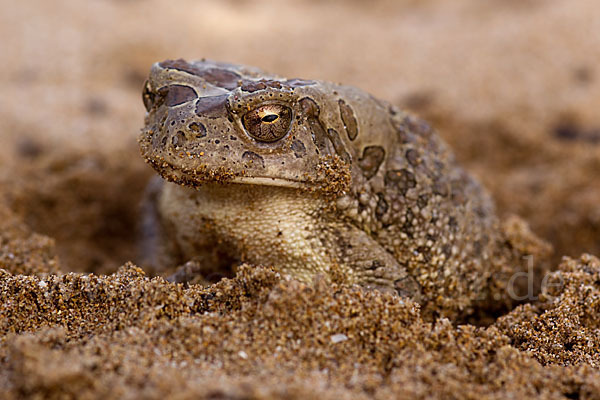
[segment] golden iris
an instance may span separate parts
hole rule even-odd
[[[292,119],[292,112],[289,107],[277,104],[267,104],[250,111],[243,116],[242,121],[244,127],[249,135],[255,139],[262,142],[274,142],[284,137],[289,130]]]

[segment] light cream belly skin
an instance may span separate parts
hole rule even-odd
[[[328,272],[332,259],[316,232],[323,227],[315,218],[319,213],[318,204],[298,194],[296,189],[257,186],[235,187],[240,185],[211,185],[197,189],[188,188],[167,182],[160,198],[160,208],[169,225],[177,227],[173,233],[185,259],[202,258],[202,252],[216,246],[226,249],[228,253],[238,260],[255,264],[280,267],[282,272],[290,272],[306,281],[310,280],[312,275],[319,272]]]

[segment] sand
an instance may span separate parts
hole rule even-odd
[[[138,2],[60,0],[56,1],[3,2],[0,17],[0,83],[0,398],[426,398],[600,398],[600,259],[600,208],[600,26],[596,1],[413,1],[339,2],[220,1]],[[548,288],[504,315],[483,315],[461,325],[444,319],[424,320],[416,304],[380,293],[316,282],[306,285],[259,266],[242,266],[234,277],[206,287],[173,285],[136,266],[136,223],[146,181],[154,174],[138,154],[136,138],[143,121],[142,84],[152,62],[174,57],[215,59],[250,64],[288,76],[323,79],[355,85],[428,119],[454,149],[460,161],[491,190],[503,219],[518,213],[554,250]]]

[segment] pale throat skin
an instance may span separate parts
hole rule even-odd
[[[202,247],[211,247],[218,243],[229,250],[233,257],[254,264],[278,266],[280,271],[291,274],[304,281],[309,281],[316,273],[332,274],[331,268],[343,268],[343,265],[336,265],[335,256],[330,251],[325,230],[331,227],[321,219],[327,204],[312,194],[298,189],[273,186],[234,184],[224,185],[207,184],[196,189],[192,189],[168,183],[164,188],[160,197],[160,209],[165,217],[174,223],[177,227],[175,234],[184,254],[198,254]],[[346,268],[345,272],[348,282],[359,283],[352,269]],[[203,235],[198,237],[198,226],[208,226]],[[190,210],[181,214],[180,209]],[[196,240],[185,240],[186,236]]]
[[[457,165],[449,149],[429,125],[360,90],[321,81],[281,78],[250,67],[206,61],[169,60],[153,65],[142,96],[148,112],[139,141],[143,157],[164,178],[149,189],[144,250],[148,264],[167,268],[193,260],[214,266],[234,261],[269,266],[307,282],[318,273],[333,281],[393,292],[418,300],[426,311],[451,316],[469,313],[475,301],[501,296],[506,263],[521,255],[508,248],[488,195],[473,178]]]

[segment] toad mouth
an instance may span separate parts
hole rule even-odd
[[[248,176],[243,173],[235,172],[227,167],[211,168],[204,166],[197,169],[183,169],[163,160],[159,161],[150,159],[146,159],[160,175],[166,180],[180,185],[196,187],[210,183],[227,184],[239,184],[261,186],[266,186],[281,187],[297,189],[306,189],[310,184],[309,182],[285,178],[262,176]]]
[[[232,178],[230,182],[232,183],[252,185],[273,186],[281,187],[298,188],[298,189],[303,188],[308,184],[305,182],[297,181],[289,179],[282,178],[266,177],[261,177],[259,176],[255,177],[243,176]]]

